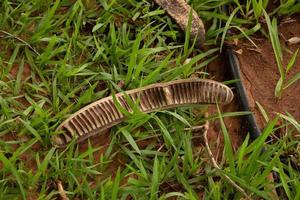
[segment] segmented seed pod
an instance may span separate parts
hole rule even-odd
[[[123,121],[126,117],[123,113],[119,111],[116,105],[116,100],[123,109],[132,112],[133,107],[129,106],[135,104],[140,111],[147,113],[159,110],[194,104],[215,104],[213,103],[227,104],[231,102],[233,98],[233,94],[230,88],[216,81],[201,79],[183,79],[165,83],[159,83],[140,88],[127,91],[115,94],[115,102],[112,96],[101,99],[86,106],[73,114],[60,125],[57,130],[62,133],[53,137],[53,144],[58,147],[63,147],[67,144],[74,138],[76,138],[78,143],[113,126]]]

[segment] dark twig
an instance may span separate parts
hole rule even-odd
[[[33,52],[39,56],[40,56],[40,53],[35,49],[27,42],[20,38],[8,32],[1,30],[0,31],[0,32],[11,37],[12,37],[17,40],[29,47]]]

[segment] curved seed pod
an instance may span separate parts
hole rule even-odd
[[[202,21],[194,10],[187,4],[185,0],[154,0],[157,4],[163,8],[176,22],[181,28],[182,30],[187,31],[190,11],[192,10],[192,17],[191,32],[190,32],[192,41],[196,38],[198,46],[202,47],[205,41],[205,29],[204,25]]]
[[[222,84],[215,81],[202,79],[183,79],[165,83],[159,83],[140,88],[127,91],[125,93],[118,93],[115,95],[116,99],[123,108],[132,113],[132,109],[127,101],[128,100],[134,102],[141,111],[147,113],[159,110],[194,104],[211,104],[216,103],[227,104],[231,102],[233,98],[233,94],[230,88]],[[63,133],[53,137],[54,146],[62,147],[69,143],[74,137],[79,142],[102,131],[111,127],[123,121],[126,117],[123,113],[118,110],[112,96],[110,96],[91,103],[73,114],[58,127],[58,131]]]

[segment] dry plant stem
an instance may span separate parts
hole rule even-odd
[[[192,10],[192,15],[191,32],[190,30],[191,38],[192,40],[196,39],[197,41],[198,46],[203,47],[203,45],[205,41],[205,29],[204,25],[202,21],[194,10],[189,6],[185,0],[154,0],[157,4],[163,8],[176,22],[181,28],[182,30],[187,31],[189,19],[189,15]]]
[[[62,185],[61,181],[58,180],[57,183],[58,191],[60,196],[62,200],[69,200],[69,199],[66,194]]]
[[[209,145],[207,135],[209,124],[208,120],[205,125],[206,127],[204,131],[203,137],[204,135],[205,146],[210,158],[213,165],[216,169],[220,171],[221,169],[214,158],[214,157]],[[243,194],[246,199],[251,200],[251,198],[245,191],[245,190],[235,183],[230,177],[225,174],[222,174],[232,186],[236,188],[237,190]]]
[[[205,128],[205,125],[197,125],[199,126],[194,126],[182,129],[185,131],[198,132],[205,130],[206,126]],[[170,133],[172,133],[176,132],[176,129],[172,129],[171,131],[170,129]]]
[[[27,46],[34,52],[39,56],[40,56],[40,53],[35,49],[28,43],[22,39],[16,36],[15,36],[12,34],[8,32],[1,30],[0,31],[0,32],[6,35],[10,36],[19,41]]]
[[[279,197],[278,197],[274,183],[274,180],[273,175],[274,174],[270,173],[267,178],[271,183],[266,186],[266,188],[271,190],[269,194],[272,199],[275,200],[279,200]]]

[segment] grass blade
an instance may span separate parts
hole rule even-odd
[[[224,44],[225,39],[228,29],[229,31],[230,25],[231,23],[233,18],[235,15],[239,10],[238,6],[237,8],[234,9],[231,13],[226,23],[222,34],[220,47],[220,51],[221,51]]]
[[[26,195],[23,187],[21,179],[19,175],[19,173],[15,167],[14,167],[10,161],[10,159],[9,161],[1,151],[0,154],[0,159],[3,163],[5,168],[9,170],[13,175],[16,179],[17,182],[19,186],[22,197],[24,200],[26,199]]]
[[[121,128],[121,131],[123,135],[127,140],[133,148],[137,153],[141,154],[141,152],[138,146],[133,138],[127,129],[123,128]]]
[[[293,84],[297,81],[300,80],[300,72],[299,72],[295,75],[290,79],[289,79],[283,89],[285,89],[292,85]]]
[[[153,167],[152,181],[151,184],[151,192],[150,199],[152,200],[156,199],[159,187],[159,162],[157,156],[155,156]]]
[[[117,200],[118,198],[118,194],[120,187],[120,179],[121,181],[120,172],[120,168],[118,168],[117,173],[114,180],[113,185],[112,191],[112,195],[111,199],[113,200]]]
[[[222,117],[221,112],[218,105],[217,106],[218,112],[221,125],[222,132],[223,132],[225,147],[224,147],[226,159],[228,160],[230,168],[230,172],[234,175],[236,175],[235,168],[234,159],[233,155],[234,155],[232,147],[230,138],[226,127]]]

